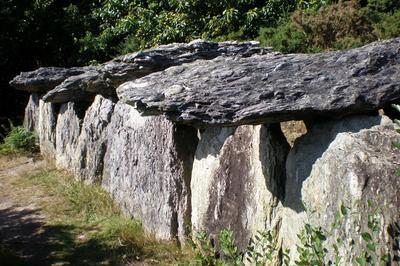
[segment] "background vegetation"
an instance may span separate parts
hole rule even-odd
[[[32,70],[42,66],[60,66],[83,65],[105,61],[116,55],[150,47],[159,44],[174,42],[185,42],[198,38],[222,41],[234,39],[238,40],[259,39],[263,45],[271,46],[283,52],[315,52],[324,50],[343,49],[359,46],[375,40],[400,36],[400,1],[396,0],[226,0],[219,1],[207,0],[92,0],[85,1],[71,0],[0,0],[0,125],[6,117],[15,118],[22,115],[22,111],[26,103],[26,94],[15,91],[8,86],[8,81],[21,71]]]
[[[32,132],[21,126],[14,126],[10,121],[10,127],[8,128],[2,126],[3,130],[7,132],[7,136],[3,136],[0,132],[0,137],[2,137],[4,141],[0,142],[0,155],[20,154],[25,153],[30,153],[34,152],[38,150],[38,148],[36,144],[37,140],[36,134]]]

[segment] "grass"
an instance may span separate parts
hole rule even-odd
[[[47,244],[38,252],[40,259],[44,259],[45,263],[40,265],[153,265],[187,265],[191,257],[191,251],[184,249],[179,249],[175,243],[169,242],[156,241],[154,237],[144,231],[141,223],[126,217],[122,214],[108,193],[99,186],[86,185],[73,179],[70,175],[50,168],[9,178],[5,183],[2,191],[13,191],[13,201],[21,205],[28,205],[34,203],[36,209],[40,211],[45,217],[40,227],[35,232],[44,237],[38,242]],[[0,254],[0,261],[13,254],[7,251],[13,247],[2,247]],[[15,213],[9,217],[16,217]],[[7,180],[3,178],[0,182]]]
[[[31,153],[37,150],[36,140],[37,140],[36,134],[28,130],[21,126],[14,126],[10,121],[10,128],[7,134],[4,139],[3,143],[0,144],[0,154],[3,155],[23,153]]]

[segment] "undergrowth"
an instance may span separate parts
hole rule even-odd
[[[61,247],[51,255],[50,262],[67,261],[73,264],[85,259],[89,262],[82,265],[92,265],[105,264],[109,265],[130,264],[136,262],[144,262],[148,264],[172,264],[186,259],[175,243],[169,242],[156,241],[152,235],[145,233],[141,222],[132,219],[123,215],[109,194],[98,185],[87,185],[77,181],[67,174],[62,174],[55,170],[47,170],[34,174],[28,175],[18,181],[20,186],[27,187],[33,186],[43,192],[40,204],[46,214],[48,220],[46,227],[53,228],[67,228],[67,232],[62,233],[56,243],[62,243]]]
[[[328,237],[334,236],[335,230],[341,228],[346,220],[359,215],[360,214],[342,205],[336,213],[335,220],[332,224],[330,229],[326,230],[321,227],[306,223],[301,231],[297,236],[299,241],[296,247],[298,258],[294,260],[288,254],[292,254],[290,249],[283,250],[279,242],[277,233],[273,230],[262,231],[258,231],[254,237],[250,240],[246,250],[241,252],[235,244],[235,238],[232,230],[226,229],[220,231],[215,240],[204,232],[200,232],[195,235],[195,239],[192,244],[196,254],[195,265],[213,265],[217,266],[244,265],[244,262],[259,266],[264,265],[305,266],[345,265],[349,262],[343,260],[342,250],[348,248],[346,243],[347,239],[343,236],[337,237],[332,243],[328,241]],[[361,239],[361,250],[351,258],[351,265],[357,265],[361,266],[372,265],[388,265],[397,258],[391,258],[390,253],[381,253],[385,249],[377,238],[382,233],[381,216],[380,208],[372,201],[368,199],[367,203],[369,211],[367,218],[367,225],[365,229],[360,231],[357,238]],[[400,239],[393,239],[398,242]]]
[[[398,37],[400,34],[400,7],[397,1],[393,1],[367,0],[363,1],[355,0],[347,1],[332,1],[330,5],[325,5],[319,8],[314,8],[298,9],[289,16],[281,19],[276,27],[265,27],[260,29],[258,38],[263,45],[272,47],[276,50],[285,53],[309,53],[333,50],[349,49],[362,46],[373,41]]]
[[[8,132],[3,141],[0,145],[0,154],[7,155],[7,154],[26,153],[31,153],[37,150],[36,139],[37,141],[36,134],[20,126],[14,126],[10,121],[10,125],[9,129],[3,126],[4,129]]]

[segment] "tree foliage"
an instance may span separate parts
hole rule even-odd
[[[266,1],[254,0],[226,0],[222,1],[204,0],[136,0],[132,1],[124,0],[106,0],[97,8],[93,10],[92,16],[99,24],[100,31],[98,35],[94,35],[89,31],[82,41],[83,52],[93,52],[109,57],[112,53],[125,52],[149,47],[159,44],[175,42],[186,42],[196,38],[213,39],[224,39],[228,36],[238,39],[244,39],[257,38],[259,26],[275,26],[282,18],[286,17],[297,8],[297,3],[292,0],[270,0]]]
[[[264,45],[273,47],[277,50],[287,53],[300,52],[317,52],[325,50],[350,49],[361,46],[373,41],[400,36],[400,23],[398,19],[400,16],[400,2],[389,0],[351,0],[347,1],[341,1],[322,6],[317,5],[317,9],[311,8],[299,9],[293,12],[289,18],[281,23],[276,27],[269,27],[261,28],[259,38]]]

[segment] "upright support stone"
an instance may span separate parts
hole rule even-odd
[[[23,124],[24,128],[28,130],[37,132],[38,131],[39,117],[39,99],[40,101],[38,94],[34,93],[32,93],[29,98],[29,100],[27,105],[25,109],[25,114]]]
[[[387,252],[398,256],[388,249],[393,246],[395,240],[390,237],[389,232],[395,223],[399,221],[400,198],[398,192],[400,180],[396,173],[400,156],[400,150],[393,147],[393,142],[400,140],[400,135],[394,130],[392,122],[384,117],[354,116],[337,121],[322,122],[311,126],[309,132],[296,141],[288,156],[287,163],[287,176],[284,208],[280,215],[283,219],[280,236],[283,240],[283,245],[296,253],[296,246],[299,242],[297,236],[304,227],[305,222],[322,227],[326,231],[331,231],[336,215],[342,204],[347,207],[351,208],[352,215],[344,219],[342,226],[333,231],[334,235],[327,238],[328,245],[332,245],[339,236],[346,240],[340,251],[344,265],[351,265],[354,261],[354,257],[360,255],[364,248],[360,236],[361,232],[368,231],[367,225],[368,215],[374,212],[368,205],[367,200],[372,200],[382,211],[379,222],[381,226],[381,232],[374,241],[381,244],[383,248],[376,253]]]
[[[78,138],[80,134],[81,122],[78,114],[79,110],[77,110],[77,104],[72,102],[65,103],[67,104],[62,104],[58,115],[56,129],[56,167],[63,169],[72,170],[74,166],[74,162],[76,161],[75,155],[77,147]]]
[[[48,160],[54,161],[56,157],[56,134],[57,112],[57,108],[55,104],[49,103],[45,103],[42,99],[39,102],[39,117],[38,132],[41,155]]]
[[[241,249],[245,248],[251,235],[260,229],[270,228],[277,221],[273,211],[283,197],[285,180],[284,164],[289,147],[278,125],[273,125],[251,126],[242,126],[235,128],[210,128],[202,132],[196,154],[192,174],[191,190],[192,194],[192,222],[194,231],[205,231],[214,236],[221,230],[229,227],[234,231],[237,243]]]
[[[141,117],[137,111],[132,107],[118,102],[115,106],[108,133],[108,142],[104,165],[104,172],[103,187],[110,192],[125,212],[134,218],[142,221],[145,228],[159,239],[175,239],[184,240],[187,230],[190,226],[190,177],[194,155],[197,143],[196,130],[190,127],[174,125],[163,117]]]
[[[75,162],[75,172],[80,179],[88,183],[100,183],[102,179],[103,171],[104,158],[106,151],[107,144],[108,126],[111,120],[114,107],[114,103],[110,100],[105,98],[101,95],[97,95],[93,103],[86,112],[82,126],[81,133],[77,142],[77,146],[75,154],[76,161]]]

